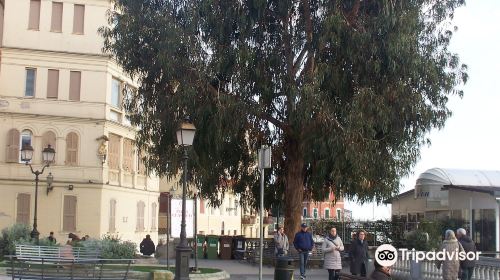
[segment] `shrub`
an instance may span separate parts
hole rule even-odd
[[[104,236],[103,239],[91,239],[83,241],[79,241],[75,246],[80,246],[92,248],[99,248],[102,258],[109,259],[133,259],[135,256],[136,248],[136,244],[132,242],[126,241],[121,241],[119,238],[107,236]]]
[[[26,242],[27,240],[31,240],[30,234],[31,230],[29,226],[24,224],[16,224],[11,227],[3,229],[0,239],[0,255],[10,255],[15,254],[15,244],[21,241]]]

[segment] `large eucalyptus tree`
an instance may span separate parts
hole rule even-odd
[[[258,196],[258,171],[255,167],[257,149],[264,144],[272,145],[273,168],[266,180],[268,184],[266,205],[283,200],[285,207],[286,229],[290,234],[299,227],[303,199],[324,199],[331,190],[339,196],[365,201],[375,199],[379,201],[398,191],[400,177],[407,175],[419,157],[419,148],[428,142],[426,135],[432,128],[441,128],[451,113],[447,106],[449,95],[462,95],[460,87],[467,79],[466,68],[448,48],[454,28],[450,23],[455,9],[464,4],[463,0],[202,0],[115,0],[115,12],[110,13],[110,26],[101,30],[105,40],[104,47],[128,73],[138,80],[139,89],[128,92],[125,104],[133,124],[140,128],[137,139],[139,145],[148,155],[147,166],[161,174],[178,174],[181,153],[175,147],[175,131],[180,121],[188,114],[198,129],[190,164],[191,177],[201,189],[204,197],[217,201],[216,189],[224,191],[228,183],[249,203]]]

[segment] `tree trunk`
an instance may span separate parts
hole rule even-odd
[[[286,175],[284,203],[285,205],[284,211],[285,221],[284,228],[287,235],[289,236],[290,242],[292,242],[294,235],[300,228],[301,218],[303,206],[303,188],[304,174],[303,170],[304,166],[304,162],[302,150],[296,140],[292,140],[287,143],[286,154],[287,159],[286,166]]]

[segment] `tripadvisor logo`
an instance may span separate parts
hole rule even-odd
[[[437,260],[441,261],[450,260],[457,260],[461,261],[468,260],[479,260],[479,256],[481,252],[472,252],[459,251],[458,249],[454,251],[446,251],[446,250],[423,252],[425,251],[416,251],[415,249],[409,250],[404,248],[399,250],[400,259],[404,261],[409,260],[413,260],[417,263],[424,260],[433,261]],[[387,267],[391,266],[395,264],[398,258],[398,250],[393,246],[389,244],[383,244],[377,248],[375,254],[375,258],[378,263],[383,266]]]

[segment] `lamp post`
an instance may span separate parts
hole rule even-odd
[[[192,248],[188,245],[186,237],[186,200],[187,178],[187,163],[188,155],[187,148],[192,145],[195,133],[195,126],[185,120],[177,131],[177,137],[178,145],[183,146],[183,169],[182,214],[180,238],[180,242],[176,249],[175,280],[189,280],[189,259]]]
[[[200,272],[198,270],[198,253],[197,255],[198,249],[197,229],[197,204],[198,192],[196,188],[194,190],[194,233],[195,249],[194,253],[195,261],[194,272],[196,273]]]
[[[34,171],[32,166],[30,162],[31,162],[33,155],[34,151],[31,145],[23,145],[21,151],[21,161],[25,162],[25,164],[29,166],[32,172],[35,176],[35,201],[34,216],[33,229],[31,233],[31,238],[35,239],[37,244],[39,239],[39,233],[37,229],[37,217],[38,195],[38,189],[39,175],[43,174],[46,167],[49,167],[50,163],[53,162],[55,155],[55,150],[49,146],[43,149],[42,154],[44,166],[43,166],[41,171],[38,170]],[[51,173],[48,178],[48,182],[52,183],[53,177]]]

